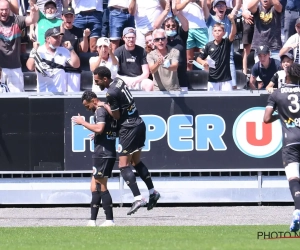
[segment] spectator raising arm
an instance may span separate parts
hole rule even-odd
[[[176,9],[179,11],[183,10],[190,2],[196,2],[196,0],[186,0],[182,2],[180,1],[182,0],[176,0]]]
[[[229,38],[230,41],[233,42],[235,38],[235,36],[237,32],[236,23],[235,25],[234,15],[232,14],[230,14],[227,16],[228,18],[231,22],[231,31],[228,38]]]
[[[28,17],[27,15],[25,20],[26,26],[30,26],[29,25],[37,23],[37,22],[39,18],[39,10],[37,6],[38,5],[33,4],[33,2],[31,1],[29,2],[30,6],[30,14]]]
[[[189,28],[189,24],[187,19],[184,16],[180,10],[179,12],[176,8],[176,0],[172,0],[172,11],[174,15],[178,18],[181,24],[181,28],[186,32],[188,32]]]
[[[128,10],[130,15],[134,16],[136,12],[136,0],[131,0],[130,4],[129,5]]]
[[[170,1],[166,1],[168,2],[166,3],[164,11],[162,12],[156,20],[153,25],[153,30],[161,28],[162,24],[166,18],[171,8],[170,3]]]
[[[19,13],[19,5],[18,0],[11,0],[10,2],[9,0],[10,9],[14,14],[18,15]]]
[[[70,52],[70,58],[68,62],[73,68],[79,68],[80,66],[80,60],[78,56],[74,50],[74,49],[71,44],[70,42],[64,42],[68,44],[65,44],[65,48],[69,50]]]
[[[253,0],[249,2],[248,5],[247,9],[253,14],[256,13],[257,9],[258,9],[258,5],[260,1],[261,0]]]
[[[208,0],[202,0],[196,3],[203,9],[203,12],[205,20],[207,20],[209,18],[210,14],[210,12],[208,8],[207,1]]]

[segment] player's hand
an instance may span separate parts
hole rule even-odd
[[[105,106],[105,102],[103,102],[99,101],[97,105],[99,107],[104,107]]]
[[[82,125],[84,122],[83,116],[82,118],[78,112],[78,116],[73,116],[71,119],[74,124],[75,122],[75,125]]]
[[[90,29],[86,28],[83,32],[83,37],[89,37],[91,33]]]
[[[88,135],[91,141],[94,140],[95,134],[96,133],[93,133]]]

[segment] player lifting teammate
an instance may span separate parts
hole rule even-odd
[[[117,136],[117,121],[111,117],[104,107],[97,107],[100,102],[95,93],[90,91],[85,91],[82,96],[82,103],[86,108],[94,113],[94,124],[91,124],[85,121],[80,115],[72,117],[72,121],[77,125],[81,125],[94,132],[94,136],[91,137],[94,141],[93,168],[93,176],[91,182],[92,201],[91,202],[91,219],[88,224],[88,226],[96,226],[96,220],[98,213],[100,204],[102,198],[102,205],[106,215],[106,221],[99,226],[114,226],[115,224],[113,220],[113,210],[112,199],[107,187],[107,178],[111,177],[112,170],[114,166],[116,158],[116,151],[115,140]]]
[[[136,182],[136,178],[130,166],[130,162],[132,164],[138,174],[145,183],[150,193],[147,209],[150,210],[155,206],[160,196],[160,195],[154,188],[150,174],[147,168],[140,159],[141,150],[144,146],[146,134],[146,127],[141,117],[140,117],[134,100],[124,81],[117,77],[113,80],[111,78],[111,73],[109,69],[103,66],[100,66],[93,71],[95,84],[99,86],[103,91],[106,87],[107,89],[106,99],[108,104],[102,104],[114,119],[118,120],[119,127],[119,144],[118,148],[119,158],[119,166],[122,176],[132,192],[135,200],[127,214],[130,215],[134,213],[141,207],[147,204],[145,200],[142,197]]]
[[[282,154],[283,166],[285,167],[285,171],[289,184],[290,191],[294,201],[295,207],[292,222],[290,226],[290,231],[295,232],[299,230],[300,224],[300,184],[299,173],[300,151],[300,89],[299,85],[300,75],[300,64],[293,64],[287,68],[286,76],[290,83],[283,86],[279,89],[273,92],[269,97],[267,106],[265,110],[264,119],[264,123],[270,123],[280,118],[282,128],[283,140]],[[273,114],[276,109],[279,114]]]

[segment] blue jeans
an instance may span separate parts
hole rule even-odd
[[[126,27],[131,27],[135,28],[134,16],[129,15],[131,14],[126,14],[124,13],[120,10],[116,9],[112,9],[110,10],[109,19],[109,23],[111,24],[109,28],[110,32],[110,39],[113,40],[120,40],[122,36],[123,29]]]
[[[109,16],[110,12],[108,8],[107,3],[104,3],[108,1],[103,1],[103,12],[102,25],[101,36],[104,37],[108,37],[109,33]]]
[[[293,11],[285,10],[284,30],[285,40],[285,42],[288,38],[296,33],[295,26],[295,24],[298,17],[299,19],[299,12]]]
[[[85,12],[76,14],[74,22],[74,26],[83,29],[89,28],[91,32],[90,38],[91,37],[101,37],[102,23],[103,12],[99,11],[95,11],[91,12]]]

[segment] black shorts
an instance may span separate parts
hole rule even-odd
[[[243,33],[242,42],[244,45],[251,44],[252,42],[254,31],[254,25],[250,25],[246,23],[243,20]]]
[[[116,159],[117,158],[93,158],[93,175],[95,179],[103,178],[105,177],[110,178]]]
[[[293,144],[295,145],[286,146],[282,148],[282,154],[283,166],[285,167],[290,163],[296,162],[300,162],[300,144]]]
[[[119,141],[118,150],[119,156],[124,156],[132,154],[137,151],[141,149],[145,146],[146,132],[146,127],[144,121],[137,126],[132,128],[126,128],[122,127],[119,132]]]

